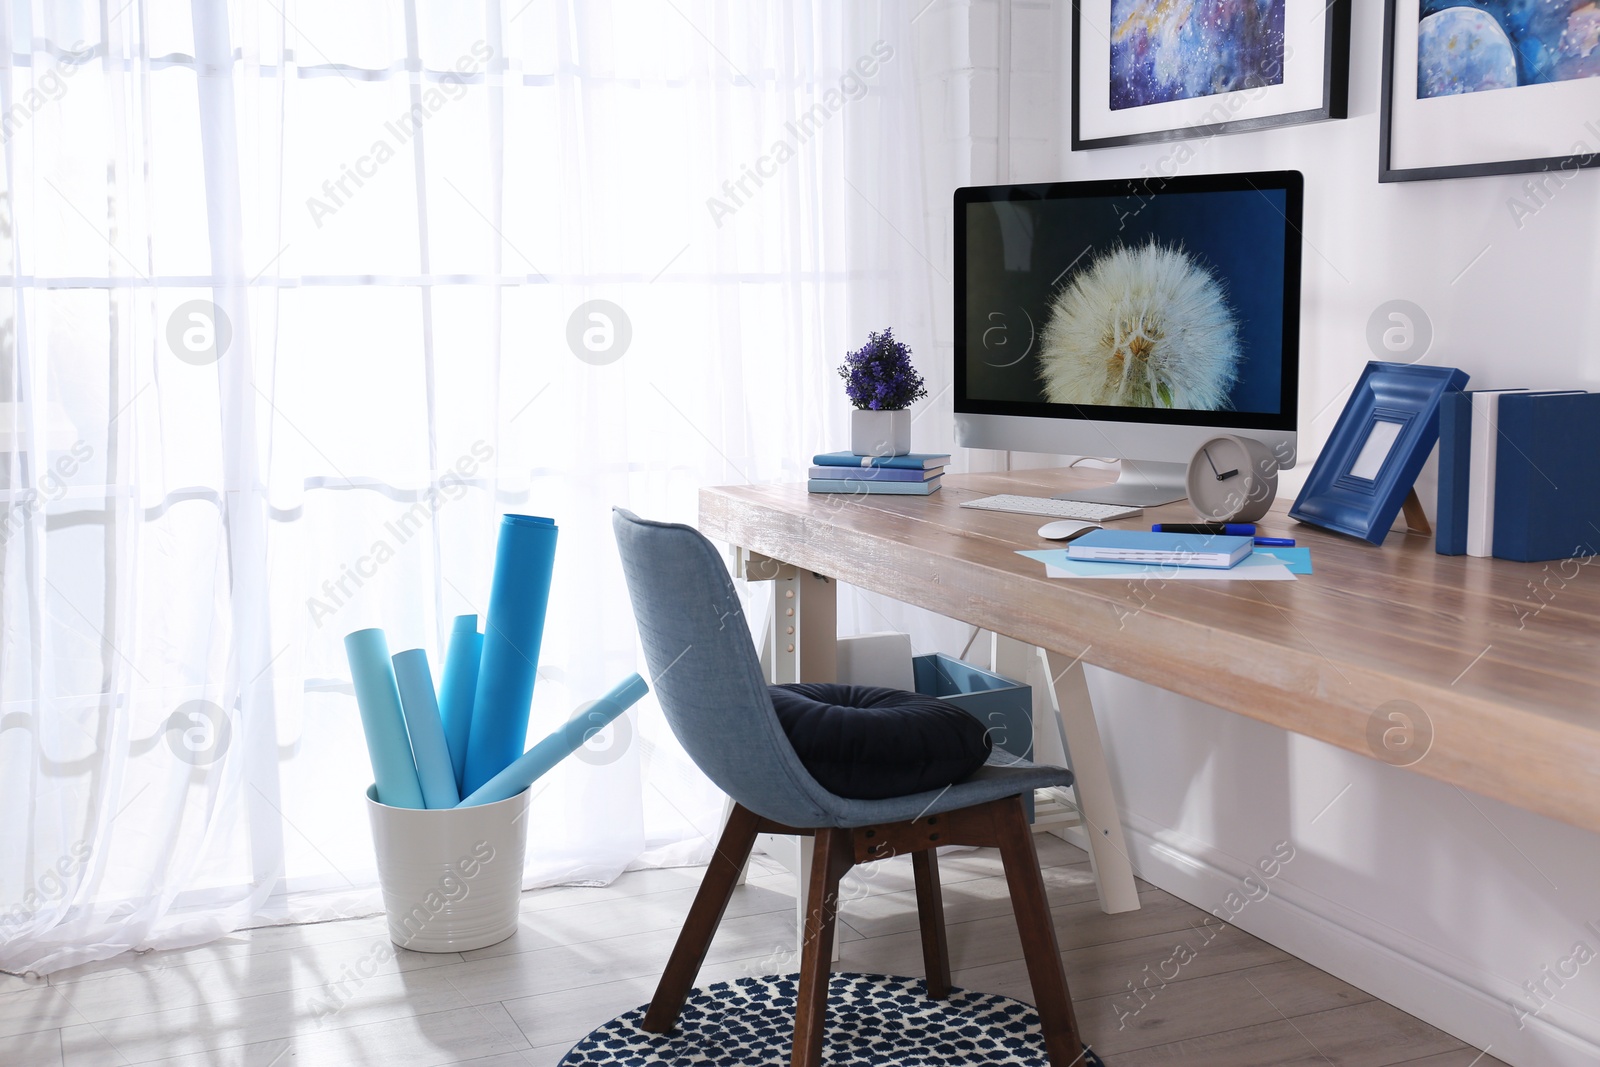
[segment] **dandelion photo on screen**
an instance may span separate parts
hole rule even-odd
[[[966,396],[977,403],[1037,405],[1014,413],[1049,417],[1058,410],[1135,413],[1138,420],[1162,421],[1164,412],[1210,412],[1268,416],[1283,411],[1287,193],[1268,184],[1190,191],[1141,180],[1085,184],[1088,188],[1024,187],[1000,200],[975,199],[962,210],[965,262],[963,282]]]
[[[1054,298],[1042,335],[1039,369],[1048,402],[1056,403],[1219,410],[1228,409],[1240,358],[1239,330],[1222,283],[1197,257],[1153,239],[1138,248],[1116,247],[1102,254],[1068,281]]]

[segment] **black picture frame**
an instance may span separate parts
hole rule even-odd
[[[1402,168],[1393,165],[1392,124],[1394,93],[1395,50],[1397,42],[1397,0],[1385,0],[1379,135],[1379,182],[1387,183],[1501,175],[1530,172],[1567,171],[1600,166],[1600,146],[1594,152],[1478,163]]]
[[[1319,107],[1280,114],[1120,135],[1086,138],[1081,135],[1080,99],[1082,95],[1082,0],[1072,0],[1071,109],[1071,147],[1074,151],[1166,142],[1265,129],[1348,117],[1351,0],[1314,0],[1315,6],[1324,8],[1323,44],[1324,56],[1321,102]],[[1298,0],[1287,0],[1293,7]]]

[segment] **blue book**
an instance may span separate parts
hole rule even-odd
[[[1493,553],[1498,558],[1529,562],[1582,557],[1600,553],[1600,392],[1506,394],[1500,401]]]
[[[810,479],[807,484],[810,493],[837,493],[863,495],[910,495],[923,496],[930,495],[938,489],[940,481],[937,477],[923,482],[903,482],[839,479]]]
[[[913,469],[919,470],[942,467],[951,458],[949,454],[923,454],[911,453],[906,455],[881,457],[861,456],[848,451],[815,455],[812,460],[815,465],[834,467],[867,467]]]
[[[875,467],[858,468],[835,466],[812,466],[808,477],[815,479],[842,479],[856,481],[889,481],[922,482],[939,476],[944,468],[918,469]]]
[[[1453,391],[1445,394],[1440,405],[1440,428],[1435,548],[1438,554],[1461,555],[1466,553],[1467,541],[1470,461],[1471,455],[1472,405],[1469,392]]]
[[[1099,529],[1077,538],[1068,545],[1066,551],[1069,558],[1087,561],[1169,565],[1215,569],[1230,569],[1253,552],[1255,538],[1247,536],[1167,533],[1151,531]]]
[[[1472,390],[1445,394],[1440,405],[1439,509],[1437,518],[1436,551],[1442,554],[1492,555],[1494,493],[1498,454],[1496,425],[1500,397],[1511,392],[1526,392],[1524,388]],[[1449,438],[1445,436],[1447,417],[1452,419]]]

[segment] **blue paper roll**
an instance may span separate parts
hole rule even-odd
[[[630,675],[579,715],[565,723],[460,803],[462,807],[482,805],[514,797],[580,747],[588,737],[616,718],[648,692],[648,686],[638,674]]]
[[[477,631],[477,615],[462,615],[455,618],[440,685],[439,704],[444,734],[450,754],[457,791],[463,787],[473,705],[484,639]]]
[[[529,715],[554,563],[557,529],[552,519],[508,514],[502,519],[469,736],[463,791],[471,794],[520,757],[526,744]]]
[[[392,658],[395,674],[417,774],[426,806],[431,809],[454,807],[460,799],[426,654],[421,648],[396,653]]]
[[[345,645],[374,775],[378,801],[391,807],[424,808],[425,804],[415,766],[395,678],[383,629],[372,628],[356,631],[346,636]]]

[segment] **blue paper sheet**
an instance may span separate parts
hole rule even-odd
[[[558,531],[552,519],[508,514],[502,519],[468,742],[463,791],[471,794],[515,761],[523,752],[548,601]]]
[[[440,685],[439,701],[442,724],[458,791],[463,787],[472,713],[484,641],[478,630],[478,617],[474,614],[457,616],[454,620]]]
[[[631,674],[581,714],[565,723],[484,785],[460,802],[462,807],[492,803],[514,797],[580,747],[587,737],[620,715],[649,691],[643,679],[636,673]]]
[[[426,654],[421,648],[396,653],[392,658],[403,711],[417,774],[426,806],[431,809],[454,807],[460,799]]]
[[[1310,547],[1281,547],[1259,546],[1254,549],[1254,554],[1259,555],[1263,554],[1272,556],[1283,562],[1293,574],[1313,574]]]
[[[1211,580],[1215,581],[1250,580],[1294,580],[1294,568],[1285,561],[1268,555],[1266,549],[1258,548],[1233,568],[1225,569],[1182,567],[1171,564],[1133,564],[1076,560],[1069,557],[1065,549],[1019,551],[1019,555],[1045,563],[1051,577],[1095,579],[1152,580]]]
[[[354,687],[373,770],[379,802],[392,807],[423,808],[425,804],[415,767],[395,677],[383,629],[371,628],[346,635],[345,642]]]

